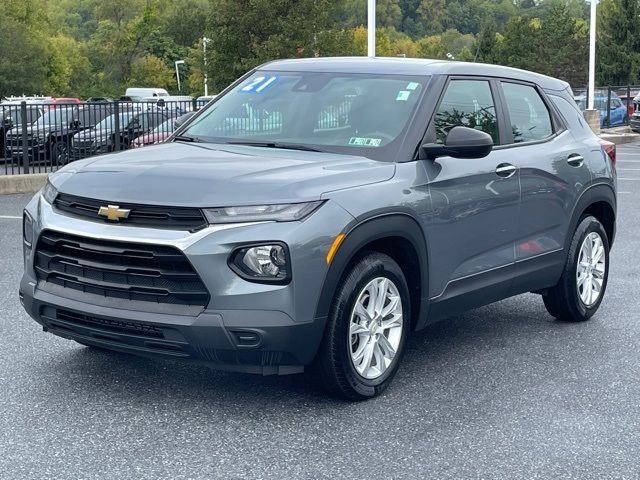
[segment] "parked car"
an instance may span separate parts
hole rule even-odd
[[[153,130],[138,137],[130,143],[131,148],[137,148],[148,145],[156,144],[164,141],[174,132],[175,118],[170,118],[158,126]]]
[[[27,144],[26,149],[30,162],[46,161],[56,165],[63,165],[69,161],[69,149],[72,137],[79,132],[92,127],[111,112],[111,106],[102,104],[91,106],[59,105],[55,109],[50,109],[26,129]],[[22,126],[16,126],[7,132],[6,138],[7,150],[7,156],[13,158],[21,158],[25,149]]]
[[[137,97],[141,98],[150,97],[163,97],[170,96],[166,89],[160,88],[148,88],[132,87],[126,89],[125,96],[132,97]]]
[[[4,160],[11,158],[11,153],[5,149],[5,139],[8,132],[16,126],[22,127],[24,123],[29,126],[43,114],[43,110],[40,105],[29,103],[26,111],[25,122],[23,122],[23,114],[20,102],[10,101],[3,101],[0,105],[0,151]]]
[[[595,136],[580,114],[568,83],[538,74],[494,65],[396,58],[312,58],[269,62],[244,76],[210,106],[190,119],[166,143],[79,162],[50,175],[46,187],[24,208],[24,271],[19,296],[26,311],[48,332],[87,345],[153,357],[206,362],[218,368],[264,374],[291,374],[312,365],[323,386],[349,400],[373,398],[389,385],[400,364],[408,337],[428,324],[481,305],[526,292],[540,293],[549,314],[564,321],[585,322],[597,312],[607,287],[610,249],[616,232],[616,146]],[[237,130],[235,118],[246,103],[258,118],[279,118],[278,128]],[[340,120],[323,127],[328,112]],[[575,330],[563,328],[556,333],[572,336]]]
[[[632,131],[636,132],[640,132],[640,92],[633,98],[634,111],[630,119],[629,125]]]
[[[632,94],[632,95],[628,97],[625,93],[624,95],[619,95],[619,98],[622,104],[626,107],[627,111],[627,115],[629,119],[630,119],[633,114],[635,110],[634,97],[636,96]]]
[[[204,106],[217,97],[217,95],[211,95],[207,96],[201,96],[196,99],[196,102],[199,108]]]
[[[113,103],[114,99],[110,97],[91,97],[87,99],[88,104],[89,103]]]
[[[71,155],[74,160],[90,156],[128,148],[132,141],[164,122],[168,117],[160,112],[147,112],[125,111],[118,114],[118,125],[116,125],[116,115],[112,114],[105,118],[93,128],[79,132],[73,136],[71,148]]]
[[[615,92],[611,92],[611,99],[609,113],[611,118],[607,123],[607,112],[608,94],[606,90],[597,90],[594,97],[594,108],[599,111],[600,123],[601,128],[612,126],[621,125],[629,123],[629,118],[627,108],[622,102]],[[587,98],[586,93],[576,95],[574,99],[579,109],[583,112],[587,107]]]
[[[192,111],[185,114],[177,118],[170,118],[148,133],[147,133],[136,138],[131,144],[131,148],[137,148],[148,145],[160,143],[164,141],[178,128],[190,118],[196,112]]]
[[[171,116],[179,116],[193,110],[193,105],[194,101],[193,97],[187,96],[168,96],[166,97],[147,97],[142,100],[143,109],[152,111],[157,110]]]
[[[5,141],[8,157],[21,159],[25,150],[30,162],[53,160],[60,156],[64,156],[65,152],[57,150],[62,144],[57,142],[61,135],[69,131],[69,125],[78,111],[77,107],[72,107],[49,109],[26,129],[26,146],[24,143],[23,130],[22,126],[15,126],[7,132]]]

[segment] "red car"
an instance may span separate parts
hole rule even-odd
[[[148,145],[159,143],[167,139],[175,129],[175,118],[170,118],[159,125],[153,130],[136,138],[131,144],[131,148],[136,148]]]
[[[177,118],[170,118],[161,124],[152,131],[138,137],[131,143],[131,148],[136,148],[148,145],[159,143],[165,140],[180,126],[196,112],[189,112]]]

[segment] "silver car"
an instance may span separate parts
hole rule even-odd
[[[26,311],[49,332],[87,345],[154,357],[201,361],[222,369],[263,374],[290,374],[309,368],[329,391],[353,401],[373,397],[388,387],[400,363],[408,336],[431,323],[469,309],[525,292],[538,292],[551,315],[565,321],[585,321],[596,313],[605,293],[616,220],[615,146],[596,137],[584,121],[567,83],[530,72],[489,65],[410,59],[320,58],[270,62],[246,74],[179,128],[165,144],[74,162],[55,173],[24,210],[25,271],[19,293]]]

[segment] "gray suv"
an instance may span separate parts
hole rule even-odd
[[[297,373],[309,366],[331,392],[351,400],[371,398],[385,389],[396,372],[410,333],[462,311],[525,292],[539,293],[551,315],[563,321],[586,321],[597,311],[605,293],[616,214],[615,146],[596,137],[585,123],[567,83],[530,72],[489,65],[410,59],[320,58],[270,62],[248,73],[190,119],[165,144],[75,162],[50,175],[47,185],[24,209],[24,273],[19,294],[26,311],[48,332],[91,346],[155,357],[201,361],[222,369],[263,374]]]

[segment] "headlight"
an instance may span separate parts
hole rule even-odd
[[[25,209],[23,212],[23,238],[24,242],[28,247],[32,247],[34,233],[33,226],[33,219]]]
[[[43,190],[42,191],[42,195],[45,200],[50,204],[54,204],[53,203],[58,193],[54,186],[47,180],[46,184]]]
[[[254,245],[242,247],[234,251],[229,260],[230,267],[239,275],[246,280],[260,282],[284,284],[290,282],[290,263],[288,250],[285,244],[274,244]]]
[[[270,221],[283,222],[300,220],[310,214],[322,204],[322,200],[312,202],[284,204],[228,207],[205,209],[204,213],[207,219],[210,224]]]

